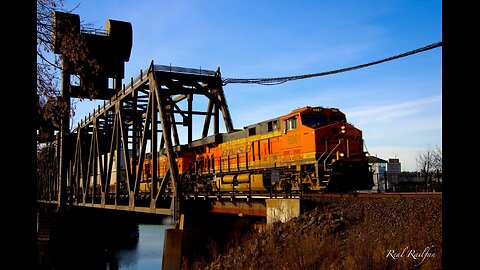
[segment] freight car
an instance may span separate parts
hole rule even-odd
[[[336,108],[312,107],[308,106],[294,110],[283,116],[244,127],[244,129],[229,133],[221,133],[197,140],[188,145],[186,150],[178,151],[176,159],[179,169],[183,192],[206,193],[242,192],[263,193],[271,191],[302,192],[318,191],[331,192],[347,192],[370,189],[374,186],[371,168],[368,162],[368,152],[364,151],[362,131],[347,122],[345,114]],[[143,165],[142,172],[144,176],[140,185],[140,193],[149,193],[151,186],[151,160],[146,160]],[[158,161],[157,175],[161,180],[165,175],[167,165],[166,156],[161,156]]]

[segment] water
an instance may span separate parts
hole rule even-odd
[[[162,263],[163,247],[165,230],[173,226],[167,225],[139,224],[139,238],[137,246],[132,249],[130,248],[124,248],[114,251],[112,261],[106,263],[106,269],[138,270],[160,270]]]
[[[111,270],[117,269],[128,270],[140,269],[143,270],[160,270],[162,266],[162,262],[164,238],[166,229],[174,227],[171,225],[145,224],[138,224],[138,239],[135,237],[129,240],[120,238],[115,238],[114,234],[104,238],[109,240],[101,241],[106,231],[91,236],[94,230],[90,230],[82,234],[78,228],[72,229],[68,228],[68,233],[62,235],[41,250],[49,250],[47,260],[38,265],[38,269],[52,270],[69,269],[88,269]],[[119,239],[119,241],[111,241]]]

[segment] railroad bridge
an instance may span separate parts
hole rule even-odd
[[[267,215],[267,199],[273,196],[253,196],[249,194],[218,194],[188,195],[182,191],[182,173],[191,170],[192,165],[185,167],[175,161],[181,151],[202,144],[218,144],[221,139],[220,126],[221,121],[227,133],[235,131],[223,89],[220,69],[210,70],[174,67],[169,65],[157,65],[153,61],[126,84],[121,84],[124,77],[124,62],[129,60],[132,43],[132,26],[127,22],[108,20],[104,31],[91,32],[81,29],[79,15],[55,11],[53,18],[53,51],[62,56],[62,97],[69,106],[71,98],[87,98],[105,101],[70,130],[70,115],[63,115],[59,129],[39,128],[39,142],[49,146],[44,148],[45,155],[38,168],[38,204],[58,207],[60,211],[65,208],[100,209],[174,217],[175,229],[183,229],[184,214],[199,211],[263,217]],[[69,58],[66,35],[82,40],[88,60],[96,60],[100,68],[93,78],[78,72],[79,64]],[[139,192],[147,177],[142,169],[148,160],[151,173],[148,177],[149,192]],[[194,118],[204,122],[200,134],[194,134]],[[186,142],[181,142],[180,128],[186,133]],[[174,230],[174,236],[166,236],[175,239],[183,235]],[[166,157],[166,164],[159,165],[160,156]],[[161,175],[157,175],[161,165],[167,169]],[[79,83],[71,82],[74,76],[79,77]]]
[[[93,31],[81,28],[79,15],[55,11],[53,15],[53,52],[60,55],[62,60],[62,99],[70,103],[71,98],[86,98],[104,101],[93,112],[79,121],[72,131],[69,126],[70,120],[69,115],[63,115],[59,129],[39,128],[40,138],[51,147],[47,157],[42,160],[38,177],[39,200],[49,204],[56,203],[61,207],[65,205],[147,213],[173,216],[175,221],[179,221],[181,213],[188,212],[188,208],[195,204],[208,204],[209,211],[243,215],[266,216],[266,198],[274,196],[272,191],[266,196],[252,196],[251,192],[236,195],[234,188],[230,194],[205,192],[199,197],[195,194],[182,192],[182,174],[193,170],[196,164],[179,164],[176,158],[181,156],[183,151],[202,145],[216,145],[222,142],[221,122],[227,134],[235,131],[225,96],[220,69],[212,70],[176,67],[169,65],[159,65],[152,62],[145,68],[140,70],[138,75],[123,84],[125,62],[129,60],[133,39],[131,23],[108,19],[104,30]],[[73,61],[69,44],[73,40],[83,43],[76,50],[85,50],[82,61]],[[96,73],[81,73],[82,65],[93,60],[98,64]],[[194,123],[203,123],[201,129],[194,129]],[[145,166],[149,166],[149,175],[145,175]],[[223,172],[231,170],[228,166]],[[73,77],[79,78],[75,83]],[[144,191],[147,184],[148,192]]]
[[[182,214],[200,210],[208,212],[261,217],[267,217],[267,199],[287,196],[273,191],[269,194],[236,193],[234,188],[230,193],[204,193],[200,195],[181,192],[181,172],[175,158],[180,150],[191,148],[195,145],[209,143],[216,144],[220,138],[220,116],[228,133],[234,130],[222,86],[220,71],[206,70],[157,65],[152,62],[145,70],[140,70],[139,75],[131,80],[90,114],[80,121],[75,129],[69,133],[64,125],[64,132],[58,132],[54,141],[56,166],[58,170],[39,180],[39,198],[41,203],[52,205],[125,211],[167,216],[172,216],[178,226]],[[193,116],[205,118],[200,139],[193,140]],[[141,169],[146,161],[150,160],[151,172],[149,179],[149,193],[141,192],[140,185],[144,183],[146,175]],[[167,168],[162,177],[157,175],[160,155],[167,156]],[[208,101],[205,111],[193,110],[194,101],[202,97]],[[186,129],[188,141],[182,145],[178,129]]]
[[[180,68],[156,65],[152,63],[145,71],[141,70],[139,75],[96,109],[90,115],[79,122],[75,130],[69,133],[57,133],[57,155],[63,166],[60,171],[59,184],[53,176],[46,191],[51,192],[55,190],[52,186],[58,186],[60,193],[52,196],[59,196],[62,202],[62,191],[66,193],[66,201],[87,205],[119,209],[127,208],[132,211],[145,211],[147,207],[154,213],[160,213],[166,215],[178,215],[179,211],[175,206],[182,195],[177,185],[180,181],[178,164],[175,160],[176,152],[186,149],[199,142],[193,140],[193,116],[205,117],[201,142],[215,143],[217,136],[208,136],[210,124],[213,120],[213,134],[219,134],[220,111],[223,117],[227,131],[234,131],[222,87],[219,71]],[[141,182],[145,176],[141,170],[146,160],[151,160],[151,193],[141,197],[139,193]],[[208,98],[208,104],[205,111],[193,111],[193,103],[196,95]],[[159,155],[166,155],[168,164],[163,178],[157,176]],[[188,143],[180,143],[178,128],[187,128]],[[186,101],[187,109],[181,109],[181,101]],[[173,185],[167,189],[167,185],[170,180]],[[167,198],[171,203],[166,203]]]
[[[90,98],[104,101],[71,130],[69,126],[70,119],[68,114],[62,116],[60,127],[55,130],[52,125],[39,127],[39,144],[46,145],[41,152],[45,154],[37,171],[39,205],[54,206],[59,210],[72,208],[116,211],[123,214],[140,213],[155,216],[171,216],[175,222],[175,228],[167,231],[164,252],[171,252],[163,257],[168,261],[164,269],[179,269],[185,240],[193,237],[181,232],[187,227],[184,222],[190,215],[202,218],[209,213],[218,213],[265,218],[267,223],[276,220],[284,221],[300,214],[302,194],[277,194],[270,184],[270,193],[253,195],[251,190],[244,193],[236,192],[233,183],[231,192],[205,191],[201,193],[182,191],[183,177],[197,165],[178,163],[176,159],[185,150],[204,145],[217,145],[222,142],[221,122],[228,134],[235,131],[225,96],[220,69],[210,70],[159,65],[152,62],[136,76],[123,85],[125,62],[129,60],[132,43],[132,26],[127,22],[108,20],[104,31],[92,32],[81,29],[79,15],[55,11],[53,25],[53,51],[62,56],[62,99],[70,103],[70,98]],[[69,58],[65,44],[67,35],[80,36],[88,53],[86,57],[99,63],[99,69],[94,77],[78,73],[79,64]],[[353,195],[334,195],[324,194],[320,196],[380,196],[377,194]],[[143,168],[148,164],[151,174],[146,176]],[[194,123],[204,122],[200,129],[194,129]],[[79,82],[71,83],[74,76],[79,77]],[[224,170],[230,171],[230,166]]]

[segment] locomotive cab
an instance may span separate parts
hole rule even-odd
[[[300,167],[301,171],[315,171],[309,178],[315,180],[308,184],[307,189],[334,191],[347,191],[365,189],[371,189],[373,185],[373,175],[368,164],[368,153],[363,148],[362,131],[347,122],[345,114],[336,108],[312,107],[305,107],[293,111],[282,118],[283,128],[283,136],[286,143],[284,148],[291,153],[298,153],[301,160]]]
[[[346,117],[344,113],[335,108],[326,109],[321,107],[315,107],[308,110],[304,111],[301,115],[302,124],[306,126],[314,129],[322,127],[330,124],[337,123],[346,123]]]

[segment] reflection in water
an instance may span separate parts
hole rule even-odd
[[[125,248],[119,249],[114,252],[113,260],[108,262],[107,263],[106,269],[117,269],[115,268],[128,270],[141,269],[151,270],[150,269],[160,270],[162,263],[163,248],[165,229],[173,227],[169,225],[162,225],[140,224],[139,227],[139,238],[137,246],[133,248]]]
[[[160,270],[162,265],[163,247],[165,230],[172,227],[172,225],[142,224],[138,226],[138,239],[125,241],[125,239],[120,241],[115,241],[117,238],[106,237],[107,241],[101,242],[102,237],[95,233],[92,238],[92,230],[86,234],[82,234],[80,230],[70,231],[66,238],[64,234],[55,241],[51,242],[49,247],[51,259],[49,259],[50,263],[43,263],[39,265],[38,269],[52,270],[63,269],[96,269],[107,270],[119,269],[132,270],[137,269],[154,270]]]

